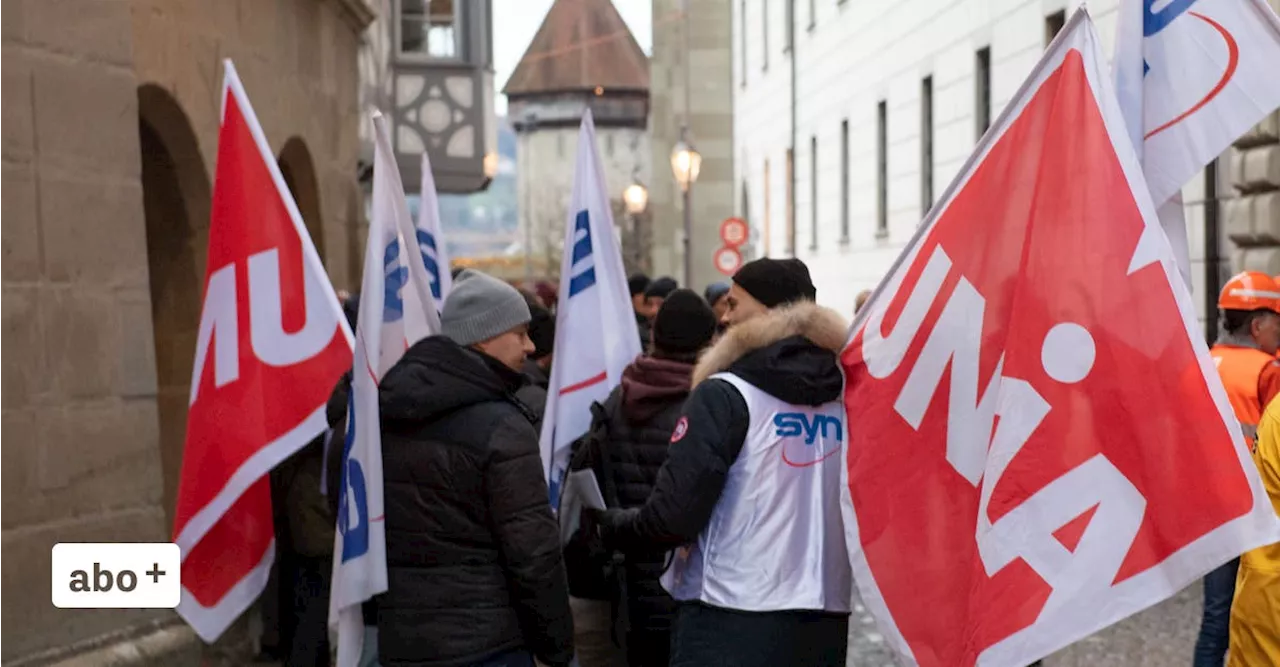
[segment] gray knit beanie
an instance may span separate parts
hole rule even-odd
[[[459,344],[465,346],[490,339],[530,322],[530,311],[524,298],[515,287],[479,271],[468,269],[463,271],[455,278],[441,315],[442,334]]]

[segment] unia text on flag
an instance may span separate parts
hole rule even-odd
[[[438,307],[443,307],[444,300],[451,289],[452,281],[450,262],[440,218],[438,197],[428,154],[424,151],[422,157],[418,215],[416,222],[416,239],[422,250],[423,262],[431,279],[432,295]]]
[[[1162,225],[1170,241],[1180,270],[1189,287],[1190,271],[1189,247],[1180,190],[1196,173],[1226,150],[1242,134],[1280,106],[1280,78],[1275,71],[1280,59],[1280,18],[1261,0],[1121,0],[1113,63],[1115,88],[1127,132],[1135,148]]]
[[[215,640],[263,590],[274,555],[273,524],[268,472],[326,429],[324,408],[334,384],[351,363],[351,335],[334,292],[234,68],[226,60],[216,171],[210,221],[207,270],[190,397],[185,446],[175,514],[174,540],[182,550],[182,597],[177,611],[207,643]]]
[[[338,630],[338,667],[350,667],[358,663],[363,647],[362,603],[387,590],[387,578],[382,459],[378,383],[412,344],[440,330],[427,272],[415,236],[384,116],[374,111],[372,121],[375,145],[371,216],[366,249],[342,462],[342,481],[335,539],[335,557],[329,609],[329,624]]]
[[[542,457],[553,507],[558,507],[559,493],[568,465],[571,443],[590,428],[592,402],[603,402],[620,381],[624,368],[641,354],[619,243],[615,233],[607,187],[597,150],[592,115],[588,109],[581,122],[576,159],[574,181],[565,229],[552,367],[540,441]]]
[[[1112,92],[1092,21],[1082,9],[1068,22],[855,320],[842,361],[850,439],[846,455],[844,508],[850,555],[859,589],[891,642],[911,662],[927,666],[983,665],[1021,667],[1158,601],[1249,548],[1280,539],[1280,522],[1272,512],[1202,338]]]

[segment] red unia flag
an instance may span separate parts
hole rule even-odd
[[[1079,10],[1045,55],[861,313],[843,356],[848,418],[846,525],[854,571],[861,595],[898,651],[915,664],[930,666],[984,665],[1020,667],[1163,599],[1244,550],[1280,539],[1280,524],[1269,504],[1204,344],[1121,117],[1090,18]]]
[[[215,640],[263,590],[274,554],[272,511],[267,472],[325,430],[324,406],[339,376],[352,365],[351,335],[330,284],[235,71],[227,61],[204,294],[192,382],[185,448],[176,510],[175,541],[182,549],[182,597],[177,611],[207,643]]]

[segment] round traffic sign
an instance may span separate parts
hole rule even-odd
[[[719,271],[727,276],[733,276],[742,265],[743,259],[741,254],[735,247],[722,247],[716,251],[713,259],[716,267]]]
[[[729,217],[722,222],[720,229],[720,237],[727,246],[733,248],[739,247],[748,240],[750,231],[747,224],[742,218],[734,217]]]

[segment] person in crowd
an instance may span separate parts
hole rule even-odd
[[[712,309],[717,319],[717,323],[721,321],[727,309],[727,297],[730,290],[730,283],[721,281],[710,284],[705,290],[704,295],[706,302]]]
[[[861,290],[855,297],[855,309],[854,311],[855,315],[861,310],[871,295],[871,290]]]
[[[1243,272],[1230,279],[1223,287],[1218,302],[1225,333],[1210,351],[1236,416],[1244,431],[1247,442],[1252,449],[1263,410],[1280,391],[1280,365],[1275,356],[1280,342],[1280,283],[1263,272]],[[1211,572],[1204,579],[1204,601],[1202,620],[1194,651],[1193,667],[1221,667],[1228,647],[1230,616],[1240,559],[1236,558]]]
[[[558,302],[558,296],[556,286],[550,282],[544,280],[537,283],[534,289],[535,293],[542,304],[547,310],[553,313],[556,309]]]
[[[529,308],[517,289],[485,274],[470,269],[459,274],[441,315],[442,335],[427,337],[411,346],[380,382],[388,591],[377,597],[378,659],[381,665],[468,665],[533,667],[534,659],[551,666],[569,665],[573,656],[573,630],[556,520],[550,509],[532,412],[513,397],[524,381],[521,369],[534,347],[528,336]]]
[[[292,666],[329,665],[328,602],[332,575],[337,503],[327,468],[334,441],[334,427],[344,419],[350,378],[349,373],[339,380],[327,411],[329,428],[272,470],[270,480],[276,525],[277,553],[276,565],[281,582],[281,598],[279,627],[280,647],[277,651],[283,664]],[[350,328],[355,332],[358,310],[358,296],[339,289],[340,302]],[[341,429],[337,433],[337,452],[341,454]],[[331,404],[336,400],[341,406]]]
[[[651,353],[638,358],[624,370],[620,384],[596,412],[588,437],[577,441],[571,469],[593,469],[609,506],[625,508],[642,506],[653,488],[684,403],[689,394],[692,372],[699,353],[710,344],[718,326],[714,312],[696,292],[679,288],[669,294],[655,317]],[[587,645],[601,646],[600,654],[612,655],[615,642],[622,645],[628,667],[664,667],[669,663],[670,629],[675,603],[658,582],[667,560],[664,548],[639,548],[621,555],[621,568],[614,564],[614,555],[601,548],[606,558],[601,564],[569,569],[570,585],[575,597],[576,642],[583,667],[590,667],[595,657],[586,655]],[[597,608],[577,613],[579,608],[592,605]]]
[[[644,291],[644,312],[651,324],[666,297],[680,286],[674,278],[664,276],[653,280]],[[646,346],[650,341],[645,341]]]
[[[280,635],[284,645],[284,665],[328,667],[330,660],[328,633],[328,605],[332,575],[336,513],[326,497],[328,493],[325,463],[333,432],[325,431],[276,467],[270,474],[277,514],[277,546],[284,598],[282,608]]]
[[[643,293],[641,310],[637,311],[643,319],[643,323],[639,328],[642,351],[648,350],[651,343],[652,333],[652,322],[665,297],[671,292],[678,288],[678,283],[671,277],[660,277],[650,282]]]
[[[649,286],[651,282],[650,278],[643,273],[634,273],[628,280],[628,284],[639,337],[641,342],[641,348],[645,349],[649,345],[651,337],[650,320],[645,302],[645,291]]]
[[[553,354],[555,331],[555,315],[541,304],[537,297],[526,292],[522,293],[530,310],[529,337],[534,346],[534,350],[525,361],[522,369],[526,382],[514,395],[538,417],[533,426],[540,433],[549,385],[549,377]]]
[[[324,491],[330,514],[337,518],[342,490],[342,467],[347,414],[351,389],[352,373],[348,370],[338,381],[326,405],[326,418],[329,428],[323,456],[326,464],[326,477]],[[362,606],[362,614],[364,625],[364,634],[361,653],[356,667],[375,667],[377,663],[377,598],[366,601]],[[354,334],[357,330],[360,294],[356,293],[343,300],[343,311]]]
[[[1229,647],[1228,667],[1251,667],[1255,665],[1280,665],[1280,542],[1250,550],[1241,556],[1229,624]],[[1280,401],[1271,401],[1263,413],[1258,427],[1253,457],[1275,512],[1280,515]]]
[[[672,666],[719,664],[747,667],[786,664],[845,666],[851,593],[851,575],[840,508],[840,455],[844,439],[841,401],[842,377],[835,357],[845,342],[846,323],[837,312],[815,305],[816,291],[801,260],[762,258],[744,265],[733,278],[724,319],[729,329],[701,358],[692,376],[693,389],[669,438],[668,459],[659,471],[652,493],[642,507],[606,510],[598,515],[604,542],[623,551],[676,549],[676,554],[663,582],[679,605],[672,629]]]

